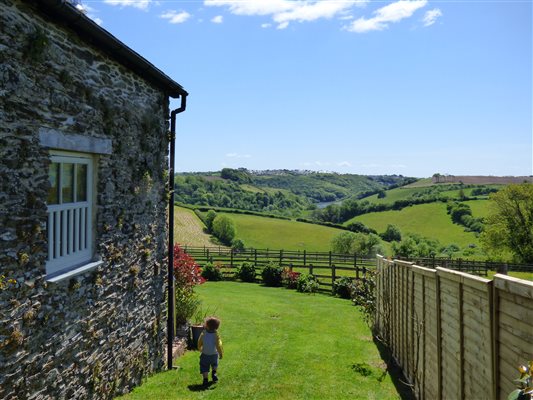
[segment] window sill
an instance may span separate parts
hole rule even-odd
[[[52,283],[56,283],[90,271],[95,269],[103,264],[103,260],[96,260],[98,261],[93,261],[76,267],[70,270],[65,271],[65,270],[54,273],[47,276],[46,281]]]

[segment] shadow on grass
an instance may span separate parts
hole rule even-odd
[[[387,367],[386,373],[388,372],[395,387],[402,400],[416,400],[412,388],[407,384],[402,370],[394,360],[391,352],[389,348],[382,342],[375,337],[374,336],[373,340],[378,350],[383,361],[386,363]]]
[[[212,390],[215,388],[211,386],[215,385],[214,384],[214,382],[210,382],[206,385],[202,384],[196,384],[188,385],[188,389],[191,391],[195,392],[199,392],[208,390]]]

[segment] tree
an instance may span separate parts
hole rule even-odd
[[[206,227],[208,232],[212,232],[213,226],[213,222],[217,215],[217,213],[213,210],[209,210],[206,215],[205,217],[205,221]]]
[[[335,252],[345,254],[351,254],[355,253],[359,256],[374,256],[377,252],[382,252],[381,243],[381,239],[376,234],[368,234],[348,232],[343,232],[333,237],[331,244],[332,251]]]
[[[392,224],[388,224],[386,230],[381,234],[380,235],[382,239],[389,242],[394,241],[401,241],[402,238],[400,229],[396,226]]]
[[[233,221],[228,217],[224,215],[217,215],[213,221],[212,228],[213,233],[223,244],[230,245],[236,234],[236,229]]]
[[[348,254],[352,253],[352,246],[355,240],[355,234],[351,232],[346,231],[339,234],[334,237],[331,242],[331,247],[333,252],[344,254]]]
[[[481,236],[481,241],[484,249],[490,254],[501,256],[506,251],[510,251],[515,257],[517,261],[528,263],[533,262],[533,184],[524,183],[520,184],[510,185],[496,193],[490,196],[489,216],[485,220],[485,229]]]

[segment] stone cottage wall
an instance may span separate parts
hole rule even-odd
[[[17,284],[0,281],[0,399],[45,399],[110,398],[140,383],[142,377],[162,367],[166,325],[164,280],[165,276],[166,234],[167,125],[168,99],[166,95],[83,41],[74,33],[41,16],[27,2],[2,0],[0,6],[0,273]],[[47,252],[46,233],[46,201],[48,186],[49,150],[41,145],[38,132],[43,129],[53,130],[69,135],[81,135],[112,140],[112,154],[100,156],[97,163],[96,252],[105,261],[103,265],[87,273],[55,283],[47,282],[45,271]]]

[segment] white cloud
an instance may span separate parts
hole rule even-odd
[[[248,154],[231,153],[227,153],[226,156],[226,157],[231,158],[236,158],[240,159],[247,158],[251,158],[252,156]]]
[[[223,21],[223,17],[222,15],[218,15],[211,19],[211,22],[218,24],[221,24]]]
[[[403,19],[411,17],[414,13],[414,12],[427,5],[427,0],[401,0],[387,5],[375,11],[374,12],[375,17],[367,18],[362,17],[354,21],[348,26],[345,28],[349,31],[360,33],[377,30],[382,30],[388,28],[388,24],[398,22]]]
[[[152,0],[104,0],[104,3],[106,3],[111,5],[125,7],[129,6],[140,9],[145,10],[147,9],[152,2]]]
[[[96,10],[93,8],[85,4],[77,3],[76,5],[75,3],[75,8],[79,11],[84,14],[89,18],[93,20],[96,24],[101,25],[103,24],[103,20],[95,15]]]
[[[170,10],[160,15],[160,18],[167,19],[168,19],[169,23],[176,24],[182,23],[188,20],[191,16],[190,14],[184,11],[180,12],[174,11],[175,10]]]
[[[289,23],[294,21],[301,22],[308,22],[320,19],[330,19],[338,15],[342,16],[349,12],[355,6],[361,6],[367,3],[369,0],[243,0],[239,1],[231,0],[204,0],[204,5],[214,7],[228,7],[231,13],[236,15],[257,16],[271,16],[274,22],[278,24],[277,29],[284,29],[288,27]]]
[[[351,163],[347,161],[345,161],[337,163],[337,166],[340,167],[352,167],[352,164]]]
[[[424,26],[427,27],[432,25],[436,22],[437,18],[443,15],[441,10],[437,8],[435,8],[435,9],[427,11],[423,19]]]
[[[262,25],[261,23],[261,28],[268,28],[272,26],[270,23],[263,23]]]

